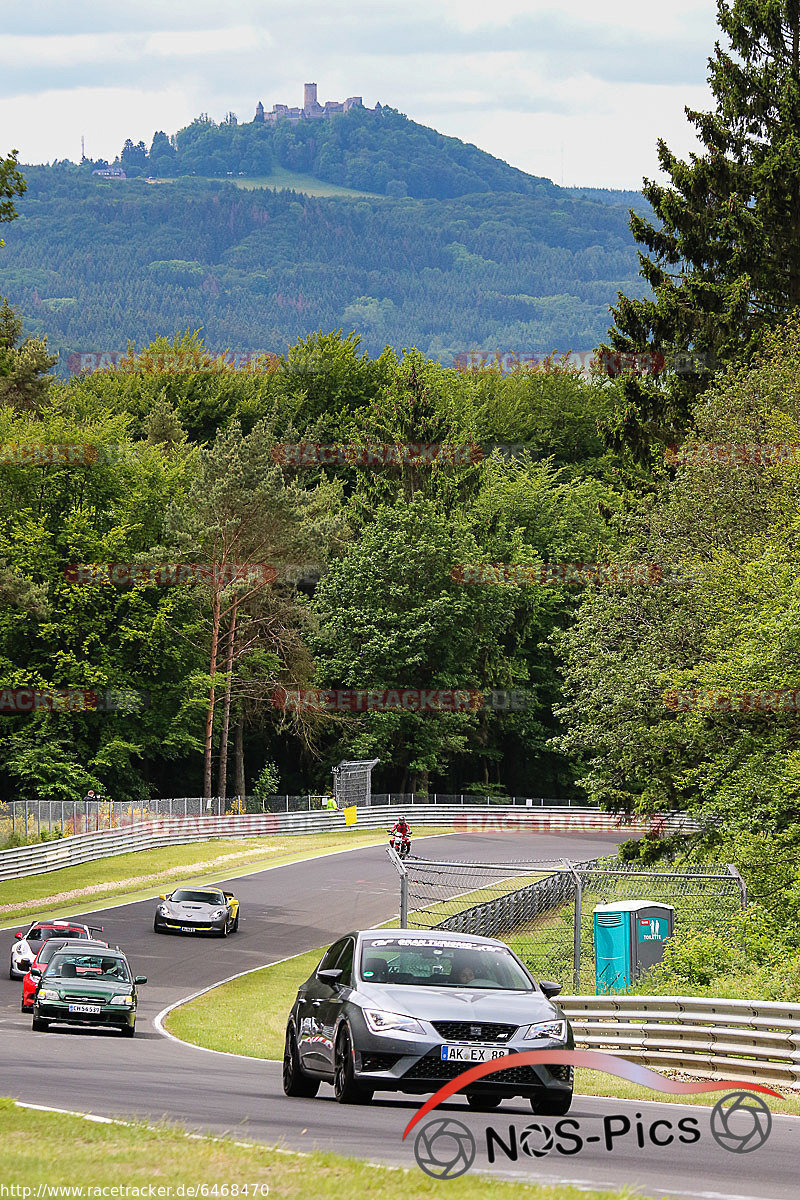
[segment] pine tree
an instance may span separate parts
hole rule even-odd
[[[17,157],[18,151],[13,150],[6,158],[0,158],[0,222],[6,222],[14,220],[18,215],[14,206],[13,200],[15,196],[21,196],[26,190],[25,180],[17,168]],[[5,244],[0,238],[0,247]]]
[[[718,22],[731,46],[723,51],[718,41],[709,64],[709,83],[716,103],[711,113],[685,109],[705,151],[682,162],[658,139],[659,163],[672,185],[645,180],[643,191],[661,225],[631,212],[630,227],[636,241],[650,253],[639,252],[641,274],[652,289],[653,299],[632,299],[620,293],[609,338],[613,351],[649,357],[615,363],[624,372],[610,440],[645,457],[654,441],[679,438],[689,425],[694,397],[708,385],[710,371],[722,361],[746,361],[757,346],[762,328],[777,325],[800,300],[800,0],[718,0]]]

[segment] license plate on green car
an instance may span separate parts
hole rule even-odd
[[[102,1010],[101,1006],[89,1004],[69,1004],[69,1013],[76,1013],[100,1014]]]

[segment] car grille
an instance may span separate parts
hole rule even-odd
[[[572,1083],[573,1079],[573,1067],[565,1065],[549,1065],[547,1069],[553,1077],[565,1083]]]
[[[440,1060],[435,1054],[429,1054],[416,1061],[404,1075],[403,1079],[414,1080],[450,1080],[463,1073],[468,1064]],[[514,1084],[541,1084],[540,1078],[529,1065],[504,1069],[491,1075],[491,1082]]]
[[[70,994],[63,997],[64,1002],[71,1003],[86,1003],[96,1005],[104,1005],[107,1001],[106,997],[94,995],[78,995]]]
[[[432,1022],[437,1033],[445,1039],[463,1042],[508,1042],[516,1033],[518,1026],[510,1024],[483,1022],[445,1021]]]

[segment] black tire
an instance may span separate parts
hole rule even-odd
[[[488,1112],[498,1108],[502,1101],[502,1097],[498,1095],[486,1094],[487,1095],[467,1093],[467,1101],[470,1108],[479,1112]]]
[[[34,1016],[32,1022],[32,1030],[36,1032],[43,1032],[48,1030],[50,1025],[49,1020],[44,1019]]]
[[[286,1034],[282,1076],[284,1093],[290,1097],[298,1097],[313,1098],[319,1090],[320,1081],[306,1075],[302,1070],[294,1030],[289,1025]]]
[[[239,927],[239,916],[238,911],[233,924],[232,932],[237,932]]]
[[[160,934],[164,931],[159,924],[157,918],[154,918],[153,927],[155,933]]]
[[[123,1037],[129,1038],[133,1038],[135,1035],[135,1024],[133,1025],[126,1025],[121,1027],[121,1033]]]
[[[222,938],[227,937],[229,932],[227,919],[225,919],[219,931],[218,936]]]
[[[9,969],[9,979],[13,981],[17,978],[17,977],[12,966],[10,966]]]
[[[344,1104],[367,1104],[371,1102],[375,1090],[356,1083],[354,1075],[354,1054],[349,1030],[344,1025],[337,1036],[334,1063],[334,1095],[337,1102]]]
[[[538,1115],[549,1116],[564,1116],[569,1112],[573,1098],[573,1091],[544,1091],[530,1097],[530,1104],[533,1112]]]

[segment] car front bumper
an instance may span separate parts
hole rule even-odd
[[[434,1092],[447,1082],[469,1069],[474,1063],[443,1060],[441,1054],[444,1042],[440,1035],[428,1038],[391,1037],[372,1034],[365,1026],[363,1033],[354,1034],[355,1050],[355,1076],[363,1084],[377,1090],[395,1090],[413,1093]],[[557,1064],[540,1064],[515,1066],[511,1064],[469,1085],[468,1091],[477,1093],[529,1097],[543,1092],[571,1092],[573,1084],[573,1068]],[[506,1043],[493,1047],[510,1056],[527,1051],[573,1049],[574,1041],[570,1030],[566,1043],[543,1039],[528,1040],[515,1036]]]
[[[223,918],[216,921],[201,921],[183,920],[176,918],[157,915],[156,922],[159,928],[172,933],[189,933],[198,934],[207,933],[219,935],[228,923],[229,918]]]
[[[35,1003],[33,1007],[33,1018],[60,1023],[84,1026],[119,1028],[134,1025],[136,1010],[128,1007],[107,1005],[101,1005],[101,1013],[69,1013],[69,1001],[58,1002],[49,1001]]]

